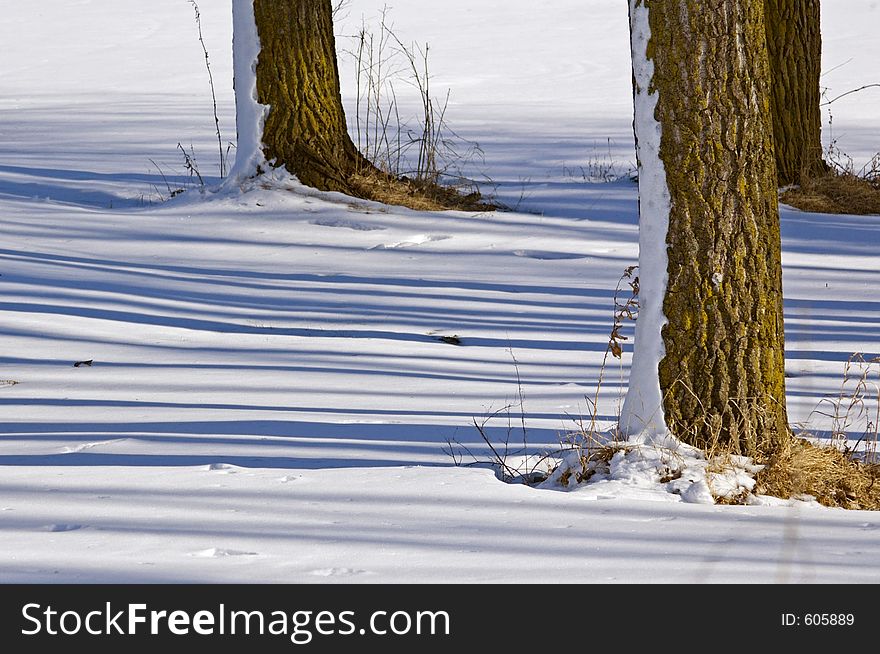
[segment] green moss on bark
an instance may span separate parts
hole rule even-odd
[[[354,194],[351,178],[357,173],[372,169],[371,165],[361,156],[348,134],[341,99],[332,16],[331,0],[254,0],[254,14],[262,49],[256,67],[258,102],[270,107],[263,131],[263,145],[267,161],[286,168],[303,183],[320,189]]]
[[[771,72],[771,98],[773,117],[776,162],[779,185],[798,184],[806,177],[817,175],[825,170],[821,140],[820,88],[821,58],[820,0],[765,0],[766,34]]]
[[[669,280],[663,309],[668,321],[662,332],[666,353],[658,368],[667,425],[681,439],[704,448],[722,444],[750,454],[767,443],[778,443],[788,436],[784,386],[781,254],[770,102],[767,90],[770,72],[766,46],[763,4],[745,0],[647,0],[655,71],[653,85],[659,95],[655,116],[662,128],[661,149],[671,200],[667,246]]]

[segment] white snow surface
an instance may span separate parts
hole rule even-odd
[[[5,61],[0,81],[0,582],[749,582],[880,582],[880,515],[828,509],[808,500],[754,499],[749,506],[712,506],[709,496],[748,492],[755,469],[748,460],[733,459],[727,471],[708,466],[698,453],[658,435],[642,435],[580,487],[558,484],[562,470],[539,489],[503,483],[485,466],[452,465],[490,457],[472,419],[509,459],[553,449],[590,411],[611,326],[613,292],[622,271],[638,259],[637,188],[627,180],[597,184],[593,172],[604,162],[622,175],[633,163],[631,70],[626,5],[599,0],[410,2],[392,8],[394,28],[404,41],[430,42],[434,89],[453,88],[447,119],[460,135],[478,141],[486,157],[467,171],[516,212],[427,214],[316,192],[280,175],[236,192],[203,193],[183,168],[177,144],[193,150],[209,188],[220,186],[210,92],[190,5],[179,0],[47,2],[10,5],[0,26]],[[838,388],[844,363],[852,351],[880,356],[880,217],[808,215],[782,207],[788,401],[792,422],[809,422],[821,437],[831,426],[812,409]],[[880,8],[871,0],[823,3],[825,84],[831,97],[875,80],[871,51]],[[225,140],[235,140],[231,12],[229,2],[204,2],[201,8]],[[880,94],[867,90],[833,104],[837,144],[860,162],[879,149]],[[598,428],[612,427],[631,376],[629,351],[605,373],[599,396]],[[364,17],[374,18],[384,2],[354,0],[338,26],[340,50]],[[354,95],[351,59],[342,54],[343,94],[349,107]],[[189,191],[162,203],[178,187]]]
[[[653,90],[654,62],[648,58],[648,47],[651,35],[648,6],[638,0],[630,0],[631,40],[634,84],[634,125],[637,146],[639,185],[639,265],[640,295],[639,317],[636,327],[633,361],[629,385],[620,416],[620,427],[624,434],[663,434],[666,430],[658,365],[666,354],[661,331],[667,322],[663,307],[667,283],[667,239],[671,202],[664,164],[660,156],[662,129],[654,114],[660,94]]]

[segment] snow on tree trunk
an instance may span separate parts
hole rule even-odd
[[[331,0],[233,0],[237,120],[240,143],[236,159],[236,175],[253,175],[260,163],[273,167],[284,167],[304,184],[324,190],[353,193],[351,179],[356,173],[373,168],[360,154],[348,134],[341,98],[332,15]]]
[[[236,113],[237,142],[235,162],[229,176],[230,181],[237,184],[250,177],[257,175],[259,170],[265,167],[265,157],[263,152],[262,139],[263,127],[269,108],[258,102],[256,70],[261,47],[254,15],[253,0],[232,0],[233,20],[233,58]]]
[[[621,415],[621,427],[627,433],[666,433],[658,368],[665,351],[661,330],[666,321],[663,310],[667,281],[666,237],[670,210],[670,199],[664,162],[660,157],[661,127],[655,116],[658,95],[651,89],[655,65],[648,55],[650,29],[647,6],[630,0],[630,12],[635,114],[634,124],[639,172],[639,262],[640,300],[639,319],[636,324],[635,349],[630,377],[630,384]]]
[[[702,447],[724,442],[747,454],[770,447],[788,436],[785,402],[781,254],[769,91],[769,76],[763,3],[752,0],[630,0],[640,191],[640,297],[642,305],[637,326],[631,381],[620,422],[626,434],[667,430],[686,443]]]
[[[802,175],[813,175],[826,169],[822,158],[820,94],[821,53],[820,0],[765,0],[767,39],[771,69],[771,99],[773,111],[775,148],[779,186],[801,182]]]

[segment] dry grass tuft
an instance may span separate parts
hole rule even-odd
[[[474,189],[463,192],[453,186],[447,186],[431,181],[415,180],[404,177],[395,177],[377,170],[374,172],[360,173],[353,176],[350,181],[360,197],[386,204],[403,206],[420,211],[433,211],[454,210],[472,212],[494,211],[498,206],[484,200],[479,191]]]
[[[756,492],[786,499],[807,495],[814,497],[820,503],[826,506],[866,510],[880,510],[880,465],[854,459],[836,447],[816,445],[802,438],[794,438],[762,462],[766,467],[757,475]]]
[[[835,171],[830,171],[819,176],[808,179],[800,186],[785,191],[780,197],[781,202],[806,212],[824,213],[831,214],[880,215],[880,179],[872,180],[849,174],[840,174]]]
[[[826,442],[817,442],[805,428],[801,437],[792,433],[782,442],[758,442],[754,460],[764,468],[757,475],[755,493],[774,496],[785,499],[807,495],[824,505],[851,509],[880,510],[880,464],[877,457],[878,430],[880,426],[880,384],[873,379],[880,371],[880,358],[867,359],[860,353],[854,353],[846,361],[839,390],[833,395],[822,399],[812,414],[823,416],[831,422],[830,439]]]
[[[819,174],[811,175],[803,174],[800,186],[793,187],[781,194],[780,201],[803,211],[820,213],[865,215],[880,214],[880,152],[859,170],[855,170],[850,159],[832,147],[829,151],[827,158],[828,170]]]
[[[730,400],[723,416],[712,417],[705,415],[686,430],[678,429],[679,439],[702,448],[709,462],[709,471],[721,472],[736,455],[747,454],[762,468],[756,475],[756,485],[752,492],[715,500],[720,504],[739,504],[748,502],[750,494],[768,495],[784,499],[811,496],[824,506],[863,510],[880,510],[880,464],[876,459],[877,422],[872,419],[875,407],[869,406],[875,386],[868,378],[880,360],[866,360],[858,353],[848,360],[840,392],[833,397],[822,401],[831,407],[818,412],[832,420],[832,440],[826,444],[818,444],[789,432],[787,437],[772,439],[763,438],[761,403]],[[851,447],[846,437],[856,426],[865,430],[855,447]],[[745,440],[731,442],[724,434],[729,429],[736,431]],[[864,446],[864,452],[857,451],[860,444]],[[744,411],[744,404],[752,405]]]
[[[670,431],[683,442],[702,450],[709,460],[731,456],[743,456],[754,457],[773,450],[779,442],[787,438],[789,433],[787,429],[782,433],[774,427],[776,400],[771,397],[754,397],[728,398],[721,410],[706,407],[691,387],[679,378],[673,385],[679,385],[692,396],[699,409],[696,415],[687,422],[673,422],[670,426]]]

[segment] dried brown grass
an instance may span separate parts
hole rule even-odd
[[[415,180],[404,177],[397,177],[376,170],[356,174],[349,180],[359,197],[387,204],[402,206],[421,211],[434,211],[453,210],[471,212],[493,211],[497,209],[496,205],[485,200],[477,189],[468,189],[463,192],[452,186],[447,186],[431,181]]]
[[[880,464],[877,457],[878,433],[880,429],[880,384],[876,379],[880,373],[880,358],[866,358],[862,353],[853,353],[845,363],[840,386],[835,394],[822,399],[810,416],[819,415],[830,421],[830,440],[818,443],[805,428],[803,437],[793,436],[780,447],[765,450],[766,454],[758,459],[765,467],[757,476],[756,492],[786,498],[809,495],[824,505],[853,509],[880,510]]]
[[[765,467],[757,476],[756,492],[785,499],[794,497],[811,496],[825,506],[867,510],[880,510],[880,465],[855,459],[837,447],[817,445],[803,438],[793,437],[788,443],[768,456],[762,463]]]
[[[815,442],[806,431],[803,437],[790,432],[786,437],[771,440],[762,436],[760,403],[732,399],[724,412],[735,418],[737,431],[749,446],[742,448],[743,442],[733,442],[724,437],[723,416],[715,417],[705,416],[686,430],[676,430],[682,440],[699,446],[705,452],[710,470],[719,472],[728,467],[732,457],[745,454],[763,468],[756,475],[756,485],[752,494],[767,495],[784,499],[811,496],[824,506],[863,510],[880,510],[880,464],[876,459],[877,422],[871,419],[874,408],[867,405],[876,398],[870,394],[875,387],[868,379],[879,360],[866,360],[859,354],[853,354],[848,361],[839,393],[822,401],[831,407],[818,412],[832,420],[832,440],[827,443]],[[851,447],[845,436],[858,423],[865,431],[855,447]],[[748,501],[749,493],[729,498],[715,498],[718,504],[741,504]],[[743,403],[750,404],[750,410],[743,411]],[[748,420],[748,415],[758,420]]]
[[[815,175],[803,175],[800,185],[789,189],[781,194],[780,201],[803,211],[829,214],[880,215],[880,153],[879,153],[860,170],[856,171],[848,159],[842,164],[840,157],[829,157],[829,170]]]
[[[848,174],[841,174],[831,171],[817,177],[811,178],[803,185],[785,191],[780,197],[780,201],[790,206],[808,212],[833,214],[880,215],[880,182],[876,182]]]

